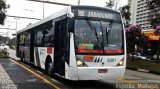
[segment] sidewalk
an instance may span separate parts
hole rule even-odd
[[[0,89],[8,89],[12,88],[13,89],[17,89],[17,87],[13,82],[9,75],[8,74],[2,66],[0,62],[0,76],[1,74],[0,79]]]
[[[16,51],[11,49],[8,50],[9,54],[9,57],[15,59],[16,60],[20,60],[20,58],[16,57]]]
[[[37,71],[35,70],[24,68],[25,66],[24,67],[20,66],[21,64],[14,62],[16,61],[11,60],[8,58],[0,58],[0,89],[54,89],[50,86],[40,78],[36,76],[44,76],[43,74],[39,74],[33,71]],[[10,58],[14,58],[15,60],[19,60],[19,58],[17,58],[15,54],[15,50],[10,49],[9,51],[8,49],[9,55]]]

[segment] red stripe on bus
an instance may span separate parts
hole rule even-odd
[[[96,54],[103,53],[103,50],[91,50],[81,49],[77,49],[76,52],[79,53],[95,53]]]
[[[101,50],[90,50],[82,49],[78,49],[77,48],[76,53],[91,53],[98,54],[102,53],[107,54],[120,54],[125,52],[122,50],[103,50],[105,51]]]
[[[120,54],[125,52],[122,50],[104,50],[104,53],[107,54]]]

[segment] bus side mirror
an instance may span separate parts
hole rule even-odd
[[[69,32],[73,32],[74,30],[74,20],[70,18],[69,17],[68,24],[68,30]]]
[[[68,12],[67,17],[72,18],[74,17],[74,15],[71,11],[71,13],[69,13]]]

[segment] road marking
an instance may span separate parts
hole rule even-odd
[[[17,89],[17,87],[13,82],[7,73],[4,69],[0,63],[0,89],[7,89],[12,88],[13,89]]]
[[[14,62],[20,66],[28,71],[33,74],[37,77],[44,81],[45,83],[53,87],[53,88],[60,89],[61,89],[61,88],[47,80],[47,79],[41,76],[30,69],[23,65],[14,60],[12,61]]]
[[[117,80],[123,82],[123,83],[134,84],[144,84],[148,86],[149,87],[154,87],[150,85],[151,84],[137,82],[137,81],[130,80],[126,80],[122,78],[118,78]],[[159,87],[157,88],[146,88],[149,89],[160,89]]]
[[[122,78],[118,78],[117,80],[122,82],[125,83],[138,83],[138,82],[131,80],[126,80]]]
[[[145,80],[153,83],[159,83],[160,85],[160,80]]]

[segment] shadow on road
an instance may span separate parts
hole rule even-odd
[[[28,63],[24,63],[30,66],[32,66],[31,68],[35,70],[41,71],[43,74],[41,75],[47,77],[47,79],[52,80],[52,79],[58,82],[54,82],[53,80],[53,83],[57,85],[62,87],[62,89],[116,89],[115,86],[115,84],[108,83],[101,81],[95,80],[97,81],[93,80],[89,80],[89,81],[87,80],[83,81],[85,80],[78,81],[74,81],[65,79],[56,75],[55,75],[51,77],[49,77],[49,76],[44,70],[33,65]]]
[[[55,75],[56,76],[51,77],[54,79],[69,87],[69,89],[116,89],[114,84],[107,83],[102,81],[94,80],[83,80],[77,81],[67,80]]]

